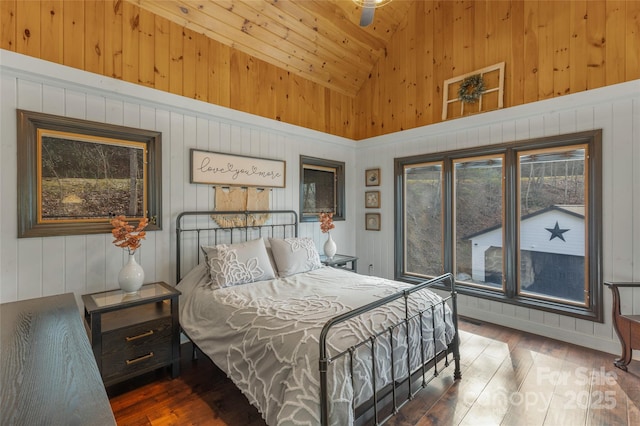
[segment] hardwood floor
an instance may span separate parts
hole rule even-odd
[[[626,373],[613,366],[613,355],[490,324],[460,319],[462,380],[456,382],[452,380],[453,367],[446,369],[401,410],[388,424],[393,425],[541,425],[555,426],[584,425],[640,425],[640,362],[632,361]],[[164,370],[107,389],[118,425],[192,425],[265,426],[261,416],[224,374],[205,357],[191,361],[190,345],[183,345],[181,375],[172,381]]]

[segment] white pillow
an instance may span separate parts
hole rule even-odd
[[[279,276],[284,277],[298,273],[310,271],[321,267],[320,258],[312,238],[294,238],[276,239],[270,238],[269,240],[273,257],[276,264]]]
[[[222,244],[211,247],[203,246],[202,249],[205,253],[206,263],[211,281],[209,286],[213,289],[226,287],[275,278],[275,274],[270,261],[263,239],[254,240],[230,245]]]

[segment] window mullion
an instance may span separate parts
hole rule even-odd
[[[453,230],[455,225],[453,203],[453,162],[451,158],[446,158],[444,162],[443,185],[443,244],[443,254],[444,252],[443,264],[445,271],[454,273],[454,232]]]
[[[507,298],[514,298],[517,294],[518,260],[518,237],[517,226],[519,218],[519,211],[517,185],[518,171],[516,153],[513,149],[508,149],[505,155],[505,167],[504,190],[505,197],[504,208],[504,282],[505,294]]]

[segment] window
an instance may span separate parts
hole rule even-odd
[[[397,159],[395,164],[399,203],[396,212],[396,279],[414,282],[448,271],[454,272],[459,293],[471,295],[602,322],[601,185],[601,130],[534,140]]]
[[[317,221],[320,213],[325,212],[330,212],[334,213],[333,220],[344,220],[344,162],[328,160],[304,156],[300,156],[300,174],[301,178],[300,191],[300,211],[301,221]]]
[[[404,269],[407,274],[420,277],[437,276],[444,272],[443,261],[443,205],[442,201],[443,167],[441,161],[432,163],[413,164],[405,166],[403,172],[405,181],[403,199],[406,200],[405,209],[404,234],[406,238],[403,253],[405,262]],[[429,263],[425,263],[424,259],[430,259]],[[430,238],[423,238],[426,234]]]
[[[503,290],[503,214],[504,208],[503,197],[504,163],[502,154],[501,156],[475,157],[453,160],[454,193],[455,229],[455,276],[469,285]],[[479,235],[489,234],[479,243]]]

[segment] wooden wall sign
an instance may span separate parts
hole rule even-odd
[[[236,186],[257,187],[261,188],[272,187],[284,188],[286,184],[286,161],[276,160],[228,154],[191,149],[191,172],[190,183],[211,184],[230,186]]]

